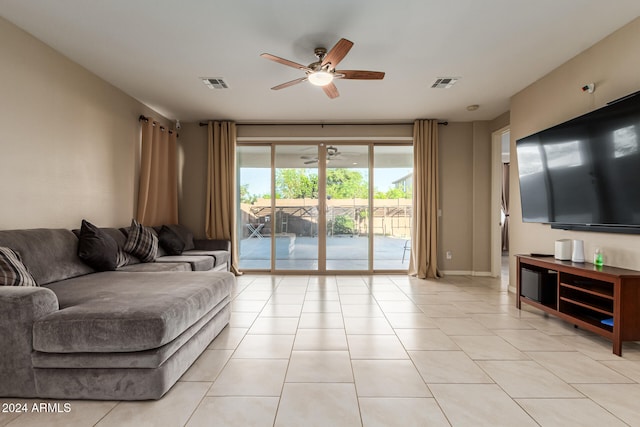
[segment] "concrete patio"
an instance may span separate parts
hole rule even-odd
[[[368,271],[367,257],[368,247],[368,236],[350,236],[327,236],[327,261],[326,269],[332,271]],[[318,237],[295,237],[292,245],[289,238],[276,238],[276,270],[299,270],[316,271],[318,267]],[[374,236],[374,270],[407,270],[409,261],[409,250],[405,253],[404,246],[408,239],[384,236]],[[270,258],[271,236],[260,237],[240,240],[240,270],[267,270],[271,268]],[[403,254],[405,258],[403,263]]]

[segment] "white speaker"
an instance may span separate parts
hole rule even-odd
[[[562,260],[570,260],[572,257],[572,247],[570,239],[561,239],[555,241],[555,259]]]
[[[585,262],[584,248],[584,244],[583,240],[573,240],[573,250],[571,260],[574,262],[582,263]]]

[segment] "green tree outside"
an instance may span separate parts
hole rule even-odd
[[[240,199],[241,203],[251,204],[255,203],[258,197],[254,194],[250,194],[248,189],[249,185],[250,184],[245,184],[240,186]]]
[[[318,198],[318,174],[308,173],[303,169],[278,169],[276,173],[276,198],[285,199]]]
[[[278,169],[276,173],[276,199],[284,199],[318,198],[318,175],[306,169],[295,169]],[[333,199],[351,199],[355,198],[368,199],[368,184],[360,171],[348,169],[327,169],[327,184],[326,189],[327,197]],[[383,192],[377,190],[374,194],[375,199],[391,199],[412,198],[411,189],[407,192],[396,187]],[[242,185],[241,190],[241,200],[246,203],[250,203],[258,197],[248,193],[248,185]],[[261,197],[267,199],[270,195],[266,194]]]
[[[368,184],[360,172],[348,169],[327,169],[327,184],[326,188],[327,196],[334,199],[347,199],[360,198],[364,199],[368,198]]]

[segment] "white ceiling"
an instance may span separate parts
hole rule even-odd
[[[277,122],[409,122],[419,117],[456,121],[493,119],[509,109],[509,98],[550,71],[640,15],[640,0],[369,0],[325,0],[321,3],[305,0],[118,0],[98,1],[76,0],[1,0],[0,15],[168,118],[189,121],[208,119],[230,119],[240,123]],[[307,65],[315,60],[314,47],[331,48],[342,36],[356,43],[338,68],[386,71],[384,81],[336,81],[341,97],[330,101],[319,88],[304,83],[276,92],[270,87],[303,76],[301,71],[260,58],[259,54],[266,52]],[[209,90],[199,77],[223,77],[231,87],[227,90]],[[462,78],[452,89],[430,89],[435,78],[450,76]],[[478,111],[467,112],[466,105],[480,104]]]

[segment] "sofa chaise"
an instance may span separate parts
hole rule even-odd
[[[228,323],[230,316],[230,294],[236,278],[226,270],[228,263],[228,256],[219,242],[203,242],[200,251],[194,247],[182,260],[178,254],[163,260],[143,263],[130,260],[129,264],[112,271],[96,271],[78,257],[79,238],[73,231],[64,229],[0,230],[0,247],[9,248],[16,253],[38,286],[0,286],[0,396],[66,399],[125,400],[158,399],[166,393]],[[121,245],[127,230],[102,229]],[[210,265],[198,257],[216,258],[206,251],[218,251],[218,262],[209,260]]]

